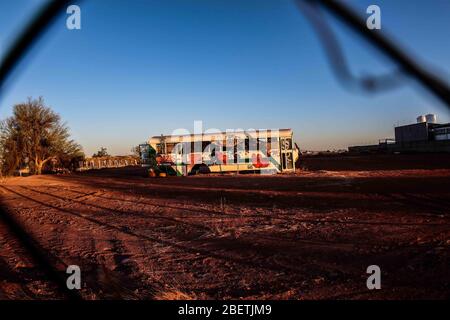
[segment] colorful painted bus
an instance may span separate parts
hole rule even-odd
[[[156,165],[164,170],[168,169],[178,175],[188,175],[202,173],[249,172],[257,172],[265,174],[271,174],[295,171],[295,163],[299,154],[297,146],[293,141],[293,133],[291,129],[262,130],[232,131],[197,134],[165,135],[154,136],[145,144],[140,145],[141,155],[141,162],[143,166],[153,166],[156,158]]]

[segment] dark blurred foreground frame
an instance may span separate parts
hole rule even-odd
[[[443,80],[436,75],[426,69],[426,67],[420,64],[397,45],[384,33],[379,30],[369,30],[366,25],[365,20],[358,15],[349,7],[341,1],[331,0],[296,0],[300,9],[305,5],[310,6],[314,8],[319,6],[328,11],[355,32],[361,36],[393,61],[400,67],[400,71],[416,80],[426,89],[436,97],[450,110],[450,86]]]
[[[36,15],[34,19],[27,25],[6,53],[0,65],[0,99],[4,93],[4,84],[9,76],[26,54],[45,32],[50,26],[57,16],[65,11],[69,5],[78,1],[62,0],[49,0]]]

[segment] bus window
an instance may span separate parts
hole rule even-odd
[[[166,153],[168,154],[172,153],[173,150],[176,144],[174,143],[166,143]]]
[[[211,141],[202,141],[202,150],[203,152],[207,150],[208,147],[211,143]]]
[[[157,143],[159,144],[156,144],[156,150],[158,154],[161,154],[163,150],[162,144],[161,143]]]

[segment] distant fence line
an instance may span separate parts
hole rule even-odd
[[[88,158],[83,161],[79,161],[79,166],[78,170],[80,171],[96,169],[109,168],[114,168],[139,165],[140,161],[138,157],[121,157],[96,157]]]

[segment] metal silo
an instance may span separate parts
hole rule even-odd
[[[425,115],[421,115],[417,117],[417,123],[420,123],[427,122],[426,116]]]
[[[437,123],[437,118],[436,114],[428,114],[424,117],[426,117],[426,122],[429,123]]]

